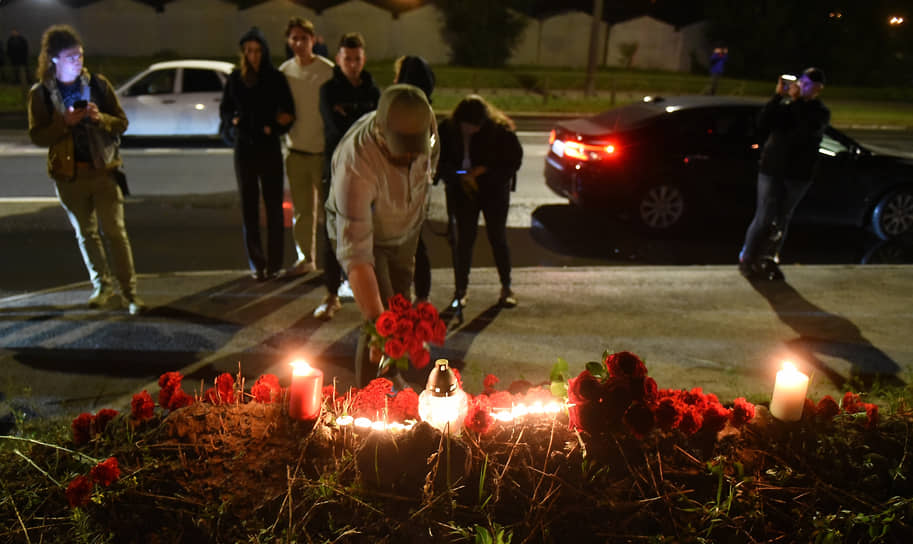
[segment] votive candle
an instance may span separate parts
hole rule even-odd
[[[292,379],[289,392],[289,416],[294,419],[303,420],[315,420],[319,415],[322,403],[323,373],[319,370],[312,367],[304,361],[298,360],[291,363],[292,369]]]
[[[782,369],[777,372],[775,384],[770,407],[770,413],[776,418],[783,421],[797,421],[801,419],[807,394],[809,377],[801,372],[789,361],[783,363]]]

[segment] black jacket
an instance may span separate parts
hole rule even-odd
[[[432,70],[428,64],[422,57],[414,56],[405,56],[401,64],[396,83],[410,84],[423,90],[429,103],[432,103],[432,95],[435,85],[435,76]]]
[[[333,77],[322,85],[320,89],[319,108],[324,124],[325,146],[325,154],[329,159],[325,161],[328,171],[331,160],[332,154],[342,137],[355,121],[365,114],[376,109],[380,95],[380,91],[369,72],[362,70],[360,86],[354,87],[338,66],[333,68]]]
[[[830,112],[819,99],[791,101],[778,94],[773,97],[761,111],[758,122],[759,134],[766,139],[761,153],[759,169],[763,174],[797,180],[808,180],[812,178],[818,159],[818,148],[830,119]]]
[[[253,29],[242,36],[241,43],[254,39],[260,42],[263,52],[256,82],[250,87],[243,80],[239,68],[232,71],[225,87],[220,107],[220,116],[224,127],[232,127],[232,118],[239,117],[235,133],[235,145],[268,144],[278,145],[280,135],[288,131],[291,125],[282,126],[277,123],[277,115],[281,112],[294,115],[294,103],[286,77],[272,65],[266,40],[258,30]],[[270,126],[270,134],[264,134],[265,126]]]
[[[480,193],[498,193],[508,189],[513,190],[515,186],[515,174],[522,164],[523,149],[515,133],[501,124],[488,121],[471,137],[469,154],[472,166],[486,166],[486,172],[477,178]],[[456,172],[461,169],[464,154],[463,139],[459,124],[449,117],[440,124],[439,131],[441,142],[441,152],[436,176],[447,184],[458,183],[460,175]]]

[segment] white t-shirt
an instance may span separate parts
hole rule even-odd
[[[319,111],[319,91],[322,84],[333,77],[333,62],[317,54],[312,62],[304,66],[299,65],[294,57],[282,63],[278,69],[286,75],[295,105],[295,120],[286,137],[288,147],[295,150],[311,153],[320,153],[324,151],[324,130],[323,121]]]

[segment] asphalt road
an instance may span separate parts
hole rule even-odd
[[[446,356],[462,367],[470,384],[492,371],[506,379],[542,379],[559,356],[579,365],[606,349],[631,349],[645,356],[661,387],[702,386],[727,398],[744,394],[765,394],[770,359],[794,352],[819,371],[818,391],[834,392],[855,374],[872,370],[908,379],[913,358],[908,345],[910,276],[908,267],[817,266],[895,258],[899,248],[874,244],[863,232],[795,229],[790,238],[786,267],[789,284],[773,290],[753,289],[736,273],[733,263],[745,227],[715,228],[667,239],[644,238],[620,222],[579,214],[548,191],[541,179],[544,133],[523,134],[526,158],[508,222],[520,308],[508,311],[494,307],[498,283],[482,228],[477,248],[465,321],[453,320],[447,344],[434,356]],[[0,396],[17,409],[44,414],[122,405],[132,393],[145,387],[155,390],[154,379],[166,370],[180,370],[198,383],[221,372],[241,370],[248,377],[267,371],[282,373],[289,353],[302,350],[314,356],[345,384],[352,381],[350,364],[360,320],[351,303],[329,325],[309,317],[323,293],[319,276],[261,285],[246,278],[237,201],[228,149],[193,146],[130,147],[124,150],[135,195],[125,204],[143,295],[153,308],[148,315],[132,320],[115,301],[109,308],[88,311],[84,306],[89,290],[73,234],[43,172],[44,151],[30,146],[0,138],[0,241],[4,256],[0,277]],[[425,236],[434,268],[433,303],[445,307],[452,289],[449,250],[443,238],[443,191],[437,187]],[[909,139],[906,133],[873,134],[881,146],[903,147]],[[901,259],[910,250],[900,246]]]

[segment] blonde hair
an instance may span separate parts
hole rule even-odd
[[[38,66],[36,70],[36,79],[42,82],[47,82],[53,80],[56,76],[56,67],[52,60],[58,56],[61,51],[75,47],[82,47],[83,45],[81,40],[75,29],[68,25],[55,25],[50,27],[44,32],[41,42],[41,48],[38,59]]]

